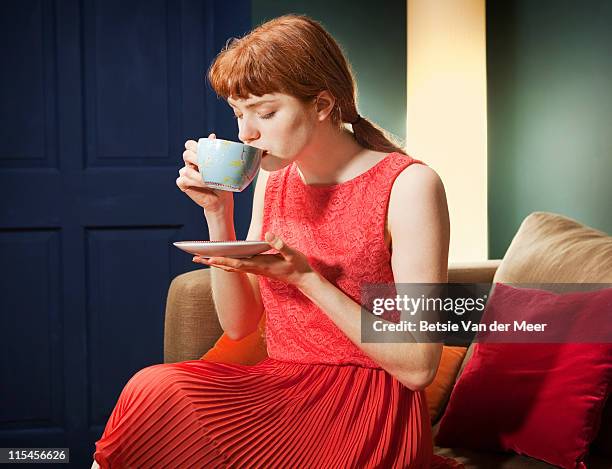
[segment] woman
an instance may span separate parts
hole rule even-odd
[[[442,345],[430,343],[362,344],[360,326],[360,283],[365,282],[446,282],[449,226],[444,187],[434,171],[403,153],[382,131],[357,113],[354,82],[349,66],[335,40],[316,22],[304,16],[288,15],[265,23],[240,40],[234,40],[218,55],[208,74],[215,92],[226,99],[236,115],[241,141],[266,150],[256,187],[248,239],[265,239],[278,253],[243,259],[194,257],[194,262],[211,266],[213,295],[222,327],[229,338],[237,340],[255,331],[265,310],[268,358],[256,366],[227,365],[197,360],[152,366],[139,371],[126,385],[97,446],[95,458],[102,467],[390,467],[454,467],[454,462],[432,455],[430,423],[423,392],[436,373]],[[178,187],[204,209],[211,240],[235,240],[232,193],[204,188],[197,170],[196,142],[189,140],[183,155],[185,165],[179,172]]]

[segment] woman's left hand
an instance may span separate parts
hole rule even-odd
[[[229,272],[241,272],[264,276],[279,280],[299,287],[307,275],[314,272],[305,255],[297,250],[290,247],[281,239],[272,233],[268,232],[265,235],[265,240],[271,247],[280,252],[277,254],[269,254],[257,255],[250,258],[238,259],[223,257],[212,257],[207,259],[197,256],[193,257],[193,262],[203,264],[222,269]]]

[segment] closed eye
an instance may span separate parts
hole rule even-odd
[[[260,116],[261,119],[268,119],[272,118],[275,114],[275,111],[264,115]],[[242,117],[243,116],[234,114],[233,117],[235,119],[242,119]]]

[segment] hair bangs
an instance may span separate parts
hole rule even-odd
[[[273,60],[267,60],[267,54],[258,54],[255,48],[255,44],[243,45],[240,40],[234,40],[219,54],[209,70],[208,78],[213,89],[217,95],[226,99],[230,97],[241,99],[248,99],[250,95],[261,96],[265,94],[284,91],[281,82],[274,77],[283,76],[276,68]]]

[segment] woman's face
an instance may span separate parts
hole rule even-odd
[[[263,149],[270,154],[265,154],[262,163],[262,169],[270,171],[285,166],[299,158],[307,148],[315,130],[318,121],[314,103],[310,106],[306,105],[293,96],[280,93],[272,93],[261,96],[250,95],[248,99],[236,99],[228,98],[228,103],[232,108],[237,119],[239,132],[239,139],[244,143]]]

